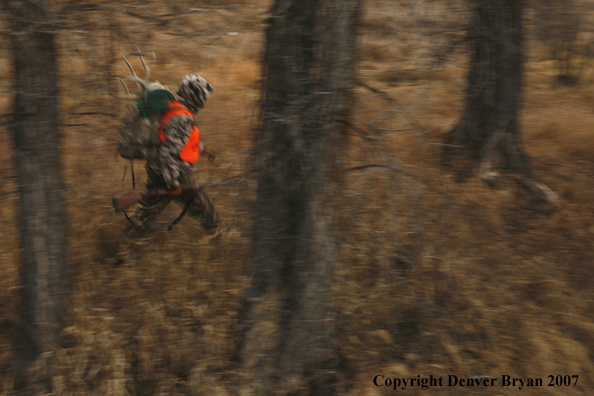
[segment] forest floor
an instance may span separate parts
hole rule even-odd
[[[461,115],[465,90],[466,56],[457,52],[450,61],[435,64],[428,61],[432,43],[400,9],[383,13],[388,1],[377,1],[367,8],[361,28],[359,73],[351,121],[359,127],[349,135],[336,177],[339,190],[332,227],[339,259],[334,287],[336,344],[341,358],[341,394],[377,396],[403,391],[374,385],[374,377],[392,378],[443,377],[445,386],[405,388],[408,395],[588,395],[594,392],[594,137],[594,74],[589,71],[575,87],[556,85],[550,61],[528,57],[521,122],[522,140],[536,178],[559,196],[556,205],[542,205],[509,174],[503,172],[492,186],[485,184],[472,163],[464,176],[441,164],[444,136]],[[61,34],[61,103],[64,132],[62,158],[72,284],[63,348],[54,351],[60,363],[53,381],[55,395],[228,395],[236,375],[230,361],[236,348],[233,331],[250,256],[251,208],[256,196],[251,153],[253,132],[257,126],[260,70],[265,4],[246,1],[236,8],[208,9],[210,24],[226,26],[212,42],[200,37],[189,42],[142,26],[127,26],[119,41],[103,41],[76,31]],[[107,74],[97,66],[109,60],[115,73],[127,73],[116,53],[132,54],[136,45],[158,55],[153,77],[173,89],[187,72],[200,72],[217,90],[197,119],[203,142],[219,153],[214,165],[201,159],[194,170],[198,182],[217,182],[236,177],[241,183],[206,188],[224,220],[218,236],[208,236],[194,218],[186,217],[173,231],[165,231],[181,209],[171,204],[149,231],[131,241],[124,238],[125,218],[112,212],[111,197],[132,191],[130,164],[116,156],[117,123],[126,106],[106,95]],[[8,395],[12,387],[14,353],[11,344],[18,321],[19,281],[18,200],[16,172],[11,149],[0,151],[0,195],[0,395]],[[9,52],[0,52],[0,106],[6,114],[12,94]],[[496,387],[447,387],[448,375],[464,378],[496,378]],[[541,378],[543,386],[501,386],[504,374],[514,378]],[[547,386],[558,375],[579,376],[576,386]],[[12,146],[8,128],[0,125],[0,147]],[[139,160],[133,169],[139,190],[146,175]],[[539,53],[539,42],[528,41],[529,54]],[[429,10],[424,18],[439,20],[440,10]],[[95,55],[87,51],[94,39],[101,44]],[[202,27],[202,13],[187,23]],[[346,169],[364,165],[382,165],[351,172]],[[118,264],[113,257],[124,254],[124,261]],[[386,93],[379,96],[363,84]]]

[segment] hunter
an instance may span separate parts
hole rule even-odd
[[[134,214],[130,218],[132,225],[131,232],[142,230],[146,229],[160,212],[173,200],[188,208],[188,214],[200,219],[206,231],[213,235],[219,225],[219,217],[211,201],[202,189],[182,192],[181,184],[191,185],[195,184],[192,174],[193,164],[201,156],[205,156],[211,163],[216,157],[215,152],[205,147],[200,141],[199,131],[195,125],[195,118],[200,109],[204,108],[205,102],[215,90],[204,78],[196,74],[189,74],[184,77],[176,94],[176,100],[169,102],[167,108],[160,120],[158,155],[153,158],[148,158],[145,166],[147,173],[147,189],[164,189],[168,190],[168,195],[155,195],[143,201]]]

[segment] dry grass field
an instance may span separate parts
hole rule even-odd
[[[359,81],[386,93],[391,101],[361,86],[356,87],[352,121],[355,125],[336,174],[339,190],[334,203],[333,236],[339,258],[334,289],[336,340],[341,359],[342,394],[351,396],[410,395],[589,395],[594,393],[594,211],[594,72],[588,72],[576,87],[559,86],[537,40],[530,38],[521,124],[524,143],[536,178],[558,194],[557,206],[542,206],[510,175],[503,173],[491,188],[472,171],[463,177],[440,163],[444,136],[461,115],[465,86],[466,56],[461,49],[442,62],[434,62],[434,52],[463,33],[452,30],[468,17],[462,8],[455,15],[445,2],[402,2],[368,1],[361,25]],[[177,22],[157,23],[93,11],[72,17],[71,28],[59,34],[63,144],[63,197],[67,210],[72,291],[63,348],[54,351],[60,364],[53,381],[54,395],[231,395],[237,374],[232,363],[239,298],[248,280],[243,275],[250,259],[251,211],[255,188],[250,151],[258,116],[260,58],[267,1],[186,1],[204,9]],[[196,221],[188,216],[170,232],[165,231],[181,209],[173,204],[162,213],[150,231],[131,241],[124,239],[125,218],[112,212],[110,196],[132,192],[130,164],[116,156],[117,123],[126,106],[107,95],[107,63],[114,73],[128,73],[118,53],[132,54],[137,46],[157,54],[153,78],[174,89],[186,72],[200,72],[217,90],[197,119],[203,142],[219,154],[213,165],[201,159],[194,170],[199,182],[216,182],[238,177],[239,183],[206,188],[224,220],[220,234],[210,238]],[[19,255],[17,208],[19,194],[9,132],[0,117],[0,290],[0,396],[11,395],[14,374],[12,341],[18,325]],[[373,385],[376,374],[390,379],[423,376],[493,377],[542,378],[543,387],[410,387],[403,391]],[[10,48],[0,43],[0,115],[8,113],[12,92]],[[580,375],[576,386],[548,387],[549,375]],[[134,171],[139,190],[145,177],[142,162],[136,161]],[[191,38],[170,35],[171,31],[200,32]],[[383,165],[349,172],[344,169],[368,164]],[[123,263],[116,265],[115,255],[126,255]],[[122,90],[113,80],[109,85],[118,94]],[[44,371],[44,355],[38,360],[38,370]],[[137,58],[131,58],[137,70],[142,69]],[[154,7],[146,12],[170,12]]]

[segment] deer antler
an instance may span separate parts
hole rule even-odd
[[[142,78],[138,77],[129,61],[125,57],[123,54],[120,54],[129,68],[132,74],[131,76],[121,77],[123,76],[117,76],[112,74],[112,76],[120,81],[126,91],[127,97],[118,97],[114,95],[110,92],[110,94],[118,99],[125,100],[131,100],[129,99],[138,100],[130,94],[129,90],[124,81],[130,81],[134,82],[136,86],[142,95],[146,90],[148,86],[149,82],[151,68],[153,68],[156,60],[155,52],[151,52],[153,57],[151,64],[151,67],[148,67],[141,52],[137,46],[138,53],[145,71],[144,77]]]
[[[131,100],[136,101],[139,99],[136,97],[131,95],[127,87],[123,81],[122,80],[122,79],[112,74],[114,78],[118,79],[123,86],[126,92],[127,96],[118,96],[115,94],[108,88],[108,93],[113,97],[119,100]]]

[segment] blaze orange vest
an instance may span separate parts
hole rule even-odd
[[[179,154],[180,159],[184,161],[184,162],[193,163],[197,161],[199,156],[200,150],[199,144],[200,140],[199,132],[194,123],[192,131],[186,143]],[[190,116],[194,120],[192,113],[180,103],[173,101],[168,104],[168,108],[161,118],[160,122],[159,137],[161,142],[165,142],[166,140],[163,130],[168,121],[173,117],[179,115],[185,115]]]

